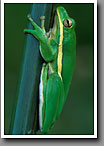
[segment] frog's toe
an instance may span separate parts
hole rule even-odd
[[[24,29],[23,32],[26,33],[27,33],[28,29]]]
[[[41,20],[45,20],[45,16],[41,16],[40,19]]]
[[[28,19],[31,18],[31,14],[28,14],[27,17]]]

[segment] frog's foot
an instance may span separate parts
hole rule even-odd
[[[31,23],[35,30],[31,29],[24,29],[25,34],[26,33],[30,33],[34,35],[35,31],[38,27],[36,23],[35,23],[31,17],[31,15],[29,13],[27,16],[28,19]]]
[[[44,31],[35,23],[31,17],[31,15],[28,15],[27,17],[28,19],[31,23],[34,28],[35,29],[24,29],[24,32],[27,33],[31,34],[37,38],[38,40],[42,40],[41,39],[44,35]]]

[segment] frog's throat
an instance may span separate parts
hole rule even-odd
[[[59,42],[58,55],[57,63],[58,67],[58,73],[62,80],[61,71],[62,73],[62,54],[63,56],[62,51],[63,37],[63,25],[61,21],[60,15],[58,10],[57,8],[57,13],[59,21],[60,31],[60,37]]]

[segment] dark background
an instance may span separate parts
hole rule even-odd
[[[94,78],[93,69],[93,57],[94,53],[93,42],[93,4],[57,4],[54,6],[61,5],[65,7],[70,17],[74,18],[76,22],[77,47],[76,63],[72,81],[70,88],[68,97],[63,109],[62,113],[58,120],[56,122],[53,129],[51,130],[49,134],[93,134],[94,130],[93,104],[94,100],[93,93],[93,76]],[[16,89],[18,80],[18,75],[19,73],[22,60],[24,44],[24,35],[23,31],[28,25],[27,18],[27,14],[31,12],[32,4],[5,4],[5,134],[8,134],[9,130],[11,116],[13,103],[13,99],[15,98]]]

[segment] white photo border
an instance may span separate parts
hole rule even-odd
[[[97,0],[69,0],[71,1],[65,0],[57,0],[53,1],[49,0],[45,0],[41,1],[42,0],[1,0],[1,138],[97,138]],[[4,132],[4,4],[7,3],[93,3],[94,5],[94,135],[5,135]]]

